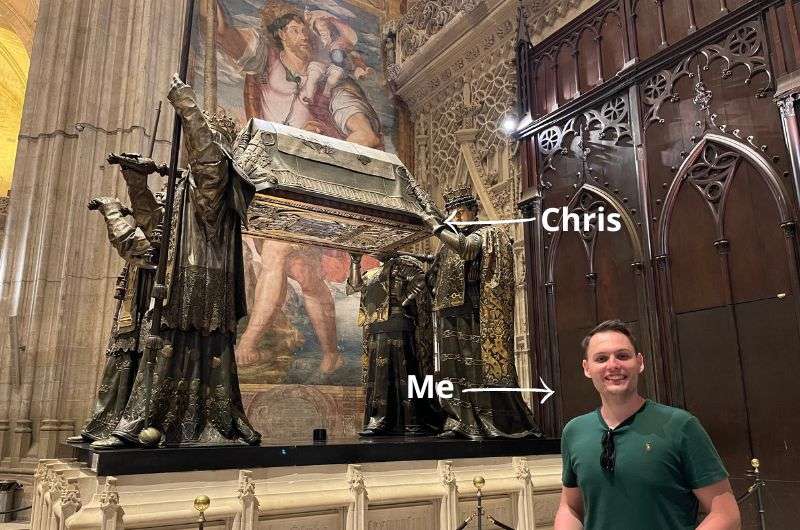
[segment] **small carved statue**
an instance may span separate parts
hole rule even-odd
[[[360,267],[361,256],[352,254],[347,293],[361,292],[358,324],[364,328],[362,355],[363,376],[366,394],[365,401],[364,428],[358,435],[364,436],[387,435],[422,435],[436,432],[441,424],[440,416],[431,398],[410,398],[408,394],[408,377],[415,376],[421,381],[424,376],[433,375],[432,334],[430,315],[430,301],[427,291],[422,288],[425,278],[421,262],[412,256],[398,256],[386,257],[381,265],[362,274]]]
[[[518,392],[463,392],[470,388],[519,387],[514,360],[513,338],[514,284],[512,243],[506,233],[495,225],[467,225],[454,231],[433,215],[425,215],[425,221],[443,243],[428,274],[433,294],[434,318],[438,318],[437,342],[440,365],[440,378],[452,381],[454,389],[452,398],[440,400],[447,417],[441,437],[450,438],[461,436],[476,439],[496,437],[517,438],[542,435],[531,412]],[[444,195],[446,212],[459,222],[477,221],[478,203],[467,186],[447,190]]]

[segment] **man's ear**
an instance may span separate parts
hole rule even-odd
[[[588,362],[586,358],[585,357],[582,361],[582,365],[584,372],[585,377],[590,378],[591,380],[591,375],[589,374],[588,367]]]
[[[637,353],[637,357],[639,358],[639,365],[640,363],[639,369],[639,373],[643,373],[644,369],[644,365],[643,354],[641,353]]]

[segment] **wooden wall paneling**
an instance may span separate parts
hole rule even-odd
[[[640,59],[640,54],[638,46],[637,14],[636,10],[637,4],[639,0],[623,0],[623,11],[626,24],[626,29],[629,55],[628,58],[634,62],[638,62]]]
[[[575,98],[578,94],[578,81],[577,77],[578,69],[575,62],[576,56],[574,43],[570,41],[566,41],[558,48],[557,55],[558,86],[559,104],[567,102]]]
[[[743,359],[744,376],[753,434],[753,455],[761,459],[762,473],[768,482],[769,492],[765,499],[767,523],[778,528],[792,528],[800,518],[800,485],[796,480],[800,474],[800,458],[797,451],[798,434],[800,430],[800,417],[797,413],[797,404],[800,399],[800,391],[796,382],[796,374],[800,372],[800,336],[797,329],[797,317],[793,310],[791,297],[781,299],[773,298],[738,304],[740,347]],[[747,462],[729,462],[728,466],[732,483],[737,491],[743,491],[753,480],[744,476]],[[752,503],[746,503],[743,508],[743,528],[756,528]]]
[[[554,59],[549,55],[537,56],[536,75],[536,90],[537,114],[541,116],[549,113],[553,111],[557,108],[557,101],[556,97],[557,87]]]
[[[751,457],[747,437],[747,418],[744,393],[741,384],[741,373],[737,357],[738,346],[734,321],[729,307],[724,306],[698,311],[676,314],[676,323],[682,372],[681,379],[685,397],[685,407],[698,417],[714,442],[726,466],[733,470],[738,463],[747,463]],[[673,279],[678,283],[691,282],[692,278],[680,278],[674,274]]]
[[[795,264],[784,243],[786,238],[781,224],[787,220],[781,218],[775,202],[761,177],[750,163],[743,161],[739,166],[728,198],[724,216],[725,235],[735,246],[731,263],[731,282],[733,286],[733,303],[740,303],[796,295],[791,278]],[[747,242],[746,248],[742,248],[742,241]]]
[[[578,34],[577,48],[579,60],[579,69],[580,89],[581,93],[585,93],[601,84],[600,51],[597,45],[597,35],[596,30],[592,27],[586,27]]]
[[[720,6],[719,0],[695,0],[694,5],[694,13],[698,29],[703,28],[718,20],[723,13]]]
[[[637,41],[637,46],[639,53],[639,58],[643,60],[649,58],[661,49],[662,37],[660,16],[662,4],[653,0],[637,0],[634,7],[636,15]]]
[[[613,78],[623,67],[625,63],[625,43],[626,37],[622,21],[619,10],[613,10],[604,15],[600,31],[601,39],[600,53],[601,52],[603,79],[607,80]]]
[[[584,184],[569,202],[568,210],[579,214],[597,212],[601,206],[608,212],[617,212],[622,215],[624,230],[616,233],[598,233],[595,227],[585,232],[563,231],[554,232],[548,249],[546,275],[548,285],[553,285],[548,317],[554,324],[557,349],[552,356],[557,357],[560,368],[559,380],[562,386],[561,405],[564,418],[569,418],[595,407],[596,395],[590,385],[586,386],[581,373],[574,373],[575,365],[583,356],[578,342],[588,330],[605,318],[618,317],[635,323],[638,330],[643,307],[639,307],[640,296],[637,290],[640,286],[635,277],[636,271],[629,264],[642,260],[642,248],[635,224],[621,202],[609,192],[590,184]]]
[[[593,272],[591,264],[580,236],[575,233],[567,232],[550,247],[550,255],[557,264],[553,272],[555,312],[549,316],[555,323],[558,349],[555,353],[559,360],[560,400],[562,404],[562,413],[564,420],[589,411],[597,406],[597,398],[590,380],[585,378],[581,366],[582,352],[579,344],[582,337],[597,323],[595,283],[590,279]]]
[[[675,43],[680,41],[692,33],[692,22],[691,18],[694,14],[694,6],[691,0],[664,0],[664,15],[666,30],[666,35],[668,43]]]
[[[696,0],[686,0],[687,16],[689,25],[688,28],[688,33],[690,34],[695,32],[698,28],[697,23],[694,4]]]
[[[769,37],[769,43],[774,71],[776,76],[779,77],[789,71],[789,67],[787,63],[784,48],[788,43],[783,39],[777,14],[777,7],[773,7],[768,10],[766,15],[767,33]]]
[[[653,264],[653,251],[651,233],[649,176],[647,164],[642,117],[642,105],[638,87],[634,85],[628,89],[632,149],[633,148],[631,165],[635,168],[636,192],[637,200],[634,205],[628,206],[632,218],[642,239],[642,260],[631,263],[637,281],[637,293],[639,298],[640,344],[644,354],[649,357],[645,368],[649,394],[657,400],[668,401],[669,397],[666,392],[663,368],[663,352],[659,338],[660,330],[658,309],[658,293]]]

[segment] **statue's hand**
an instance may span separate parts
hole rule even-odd
[[[433,215],[425,213],[422,217],[423,222],[433,231],[434,229],[442,224],[438,218]]]
[[[170,91],[176,90],[181,88],[187,86],[179,77],[178,73],[174,73],[170,79]]]
[[[409,280],[407,288],[406,297],[402,304],[405,306],[409,305],[412,301],[422,295],[426,288],[426,278],[425,274],[417,274]]]
[[[112,164],[120,165],[123,171],[123,175],[125,175],[125,170],[129,170],[138,173],[146,175],[153,173],[158,173],[162,175],[168,174],[168,168],[165,164],[158,165],[150,158],[141,156],[137,153],[110,153],[107,158],[108,162]]]
[[[93,198],[90,200],[87,206],[89,210],[97,210],[104,214],[111,210],[121,210],[123,207],[119,199],[110,197],[101,196]]]

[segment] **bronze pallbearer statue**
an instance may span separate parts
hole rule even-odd
[[[518,392],[487,392],[463,393],[466,388],[519,387],[514,361],[513,338],[514,284],[512,243],[505,232],[493,225],[469,225],[455,232],[433,215],[426,215],[425,220],[443,244],[429,273],[429,282],[433,289],[433,309],[438,315],[438,349],[440,357],[440,377],[451,381],[454,386],[453,398],[442,400],[442,407],[447,417],[441,437],[463,436],[474,439],[493,437],[516,438],[541,435],[532,414]],[[445,191],[445,207],[448,215],[453,214],[456,221],[477,221],[478,203],[467,186]]]
[[[241,399],[233,350],[238,319],[246,314],[241,229],[254,189],[251,182],[235,167],[230,149],[236,132],[230,119],[205,115],[198,107],[195,93],[176,76],[172,78],[168,99],[176,110],[182,125],[189,168],[177,184],[171,224],[171,236],[167,256],[165,305],[158,349],[151,363],[140,363],[129,401],[111,437],[92,443],[94,448],[112,448],[140,443],[140,433],[146,429],[151,436],[141,441],[160,441],[165,444],[242,442],[249,444],[259,444],[260,437],[245,416]]]
[[[351,265],[347,293],[361,292],[358,324],[364,328],[362,358],[364,370],[365,400],[364,426],[360,436],[391,435],[419,435],[437,432],[441,423],[432,399],[408,397],[408,376],[417,376],[420,380],[426,375],[433,374],[433,352],[430,301],[427,291],[417,288],[426,281],[421,262],[412,256],[387,256],[380,266],[363,274],[360,269],[361,255],[351,253]]]

